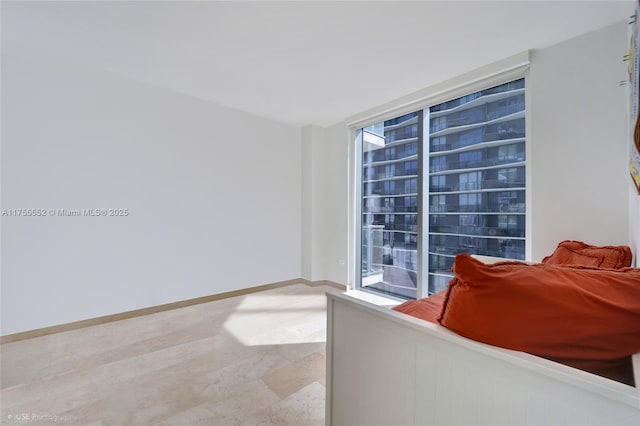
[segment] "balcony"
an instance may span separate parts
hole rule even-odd
[[[443,103],[434,106],[430,108],[430,113],[433,115],[453,112],[463,106],[470,107],[476,106],[481,102],[485,103],[510,97],[512,97],[516,94],[524,94],[524,80],[516,80],[518,81],[511,82],[488,89],[477,92]],[[482,101],[478,99],[483,98]]]
[[[430,225],[429,229],[429,233],[437,233],[459,235],[486,236],[491,237],[525,238],[525,234],[524,229],[513,229],[497,227],[475,226],[456,226],[434,225]]]
[[[484,168],[514,163],[517,162],[525,161],[525,153],[524,152],[513,155],[505,156],[494,158],[481,160],[467,161],[448,161],[444,164],[435,164],[429,167],[430,174],[452,170],[469,169]]]
[[[383,241],[383,233],[384,225],[364,225],[362,228],[362,277],[373,277],[372,279],[376,280],[378,276],[382,276],[383,251],[382,247]]]
[[[451,277],[453,276],[453,275],[450,268],[439,268],[435,267],[437,268],[429,268],[429,274],[444,275]]]
[[[471,131],[486,131],[490,129],[497,128],[491,132],[494,133],[507,133],[515,131],[515,127],[509,128],[507,123],[524,120],[525,116],[525,112],[524,109],[518,112],[491,120],[484,121],[470,120],[465,119],[459,120],[459,124],[455,126],[450,126],[445,123],[444,125],[436,125],[430,133],[430,137],[436,137],[457,134],[462,134]],[[467,124],[463,124],[462,121],[471,121]],[[436,130],[438,128],[441,130]]]
[[[370,173],[374,176],[369,176],[363,180],[363,183],[369,183],[382,181],[386,180],[406,178],[407,177],[417,178],[419,176],[417,175],[418,171],[417,168],[401,169],[390,171],[385,171],[374,173]]]
[[[402,214],[413,214],[417,213],[417,205],[412,205],[407,206],[403,205],[397,205],[395,206],[365,206],[363,209],[363,214],[393,214],[397,213]]]
[[[384,229],[383,232],[401,232],[416,233],[418,232],[417,225],[396,223],[392,223],[390,224],[386,224]]]
[[[486,110],[485,111],[476,109],[473,114],[466,114],[466,116],[457,116],[456,118],[457,113],[446,116],[446,120],[440,121],[430,127],[430,133],[435,133],[446,129],[482,123],[486,123],[521,112],[525,110],[524,97],[520,101],[514,104]]]
[[[508,204],[504,203],[484,203],[479,205],[451,204],[433,204],[429,206],[429,212],[432,213],[525,213],[526,211],[524,202],[519,203],[512,203]]]
[[[431,145],[430,150],[431,153],[451,151],[475,145],[485,142],[491,142],[512,139],[520,139],[524,138],[526,134],[524,130],[511,129],[503,132],[491,132],[483,133],[481,138],[471,143],[467,142],[461,143],[462,142],[457,142],[449,144],[443,144]]]
[[[510,256],[505,255],[508,251],[504,249],[490,249],[478,247],[456,247],[436,246],[432,246],[429,251],[429,255],[454,257],[459,254],[465,253],[470,254],[498,257],[506,258],[507,257],[514,259],[524,259],[524,254],[520,255]]]
[[[381,166],[383,165],[397,163],[410,160],[417,160],[417,148],[412,150],[411,149],[400,152],[394,152],[394,154],[380,150],[365,153],[365,159],[362,167],[368,167]]]
[[[524,180],[507,181],[494,179],[477,182],[470,182],[447,185],[434,185],[429,187],[429,191],[433,193],[452,192],[471,191],[493,189],[503,189],[524,188],[525,184]]]

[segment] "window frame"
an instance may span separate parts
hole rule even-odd
[[[429,186],[428,158],[425,159],[424,151],[429,152],[425,147],[424,136],[428,134],[428,119],[429,107],[519,79],[524,79],[525,111],[525,176],[525,204],[527,208],[525,214],[525,259],[531,259],[531,172],[532,168],[530,123],[529,66],[528,51],[523,53],[491,65],[495,72],[488,72],[488,67],[471,72],[476,77],[471,79],[469,73],[449,81],[398,100],[395,107],[380,108],[366,113],[362,116],[346,122],[350,132],[349,155],[349,178],[351,187],[349,201],[349,288],[369,292],[394,300],[405,300],[362,287],[362,168],[363,164],[362,149],[363,128],[379,122],[395,118],[413,112],[418,112],[419,117],[418,132],[418,140],[422,142],[417,144],[418,156],[418,186],[417,207],[418,229],[422,231],[418,234],[417,249],[417,298],[428,296],[428,232],[424,228],[428,225],[430,209],[429,204],[430,193]],[[496,64],[504,66],[501,70],[495,71]],[[476,75],[485,73],[480,78]]]

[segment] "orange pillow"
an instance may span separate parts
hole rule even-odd
[[[415,300],[410,300],[394,307],[393,310],[400,312],[437,324],[437,319],[440,315],[446,294],[446,290],[443,290],[426,298]]]
[[[560,243],[552,255],[543,258],[542,263],[561,265],[576,265],[618,269],[631,266],[632,258],[631,249],[627,246],[597,246],[589,245],[583,242],[566,240]]]
[[[464,253],[456,257],[453,267],[455,278],[449,284],[445,301],[438,323],[465,337],[497,346],[527,352],[595,373],[628,365],[630,354],[640,352],[640,269],[627,268],[618,270],[538,264],[530,265],[518,262],[508,262],[486,265]]]

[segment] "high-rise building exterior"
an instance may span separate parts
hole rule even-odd
[[[431,107],[429,111],[429,248],[429,292],[433,293],[445,288],[452,275],[450,271],[456,254],[462,253],[477,254],[509,258],[524,259],[525,253],[525,107],[524,78]]]
[[[363,129],[363,168],[362,233],[363,285],[403,297],[415,298],[417,277],[417,239],[418,231],[417,222],[419,115],[415,112]]]
[[[423,268],[423,276],[428,277],[428,294],[443,290],[451,278],[451,267],[456,254],[465,253],[524,259],[525,249],[525,122],[524,78],[436,105],[424,110],[408,114],[362,129],[362,286],[406,298],[415,298],[419,268]],[[428,252],[423,266],[418,263],[418,241],[426,232],[428,243],[421,249]],[[428,211],[419,211],[419,186],[428,201]],[[422,229],[418,229],[419,213],[423,216]]]

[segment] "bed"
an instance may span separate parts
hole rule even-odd
[[[528,353],[494,346],[464,337],[438,324],[422,320],[347,294],[327,294],[327,364],[326,425],[333,425],[587,425],[640,425],[640,389]],[[636,384],[640,383],[640,353],[631,356]]]

